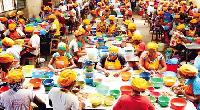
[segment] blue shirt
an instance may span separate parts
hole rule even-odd
[[[194,61],[194,65],[198,70],[198,75],[196,76],[200,77],[200,56],[197,56]]]

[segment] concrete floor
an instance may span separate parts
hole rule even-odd
[[[141,16],[140,16],[136,13],[135,12],[133,16],[135,21],[133,22],[136,24],[137,28],[140,32],[143,37],[143,40],[145,43],[146,44],[151,41],[151,35],[153,34],[149,33],[149,27],[147,23],[144,25],[144,23],[145,21],[141,19]],[[68,41],[68,45],[70,42],[74,37],[74,35],[73,34],[69,34],[67,37]],[[47,56],[47,61],[44,62],[44,65],[46,68],[51,58],[51,56]],[[45,58],[45,56],[41,56],[41,58]]]

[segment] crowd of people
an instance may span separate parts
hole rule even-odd
[[[51,28],[47,28],[48,34],[46,40],[49,44],[52,38],[59,38],[65,36],[68,32],[72,32],[74,36],[73,40],[68,45],[64,42],[59,42],[56,47],[58,51],[52,55],[48,65],[49,70],[60,76],[57,81],[61,88],[55,88],[51,89],[48,95],[49,103],[55,110],[59,109],[64,110],[68,109],[77,110],[82,110],[85,106],[85,102],[79,102],[77,96],[70,92],[75,85],[77,75],[76,77],[75,71],[71,70],[79,65],[79,58],[83,56],[87,55],[85,44],[95,45],[98,49],[101,46],[88,36],[109,37],[114,38],[117,36],[122,36],[124,42],[129,43],[134,47],[134,55],[139,57],[139,62],[127,62],[124,56],[120,54],[118,46],[110,46],[108,49],[109,53],[101,57],[96,67],[96,69],[102,72],[107,77],[110,75],[109,70],[117,70],[113,77],[119,77],[121,72],[125,72],[133,68],[134,70],[138,69],[152,74],[161,74],[167,70],[167,66],[165,61],[165,57],[157,50],[159,45],[155,42],[144,43],[142,34],[137,28],[133,15],[136,5],[136,0],[127,1],[129,0],[115,0],[115,2],[106,0],[96,1],[91,0],[89,1],[83,0],[81,4],[74,0],[70,1],[60,0],[59,7],[52,9],[52,2],[48,2],[48,6],[41,6],[41,10],[39,14],[40,18],[43,22],[48,22]],[[26,110],[30,109],[30,102],[34,102],[40,109],[45,109],[46,105],[33,92],[23,88],[24,74],[21,67],[25,57],[35,57],[40,55],[40,36],[36,34],[34,26],[30,26],[29,24],[37,22],[32,18],[26,19],[22,10],[15,13],[14,11],[10,11],[8,17],[0,17],[0,33],[3,51],[6,53],[0,56],[1,74],[1,81],[6,83],[10,90],[0,94],[0,107],[7,110]],[[183,61],[186,57],[185,46],[181,43],[193,43],[186,37],[200,37],[200,7],[199,10],[192,0],[187,3],[184,1],[174,0],[145,0],[143,1],[139,0],[139,11],[146,15],[150,23],[150,30],[164,33],[165,30],[169,33],[165,34],[165,41],[171,48],[182,51],[178,53],[180,57],[179,61]],[[183,95],[195,105],[199,110],[200,108],[199,85],[200,81],[198,72],[200,69],[199,63],[200,53],[199,51],[195,51],[190,58],[190,60],[195,59],[194,65],[186,64],[182,65],[178,72],[185,81],[171,88],[174,93],[179,95]],[[131,82],[132,91],[132,95],[124,95],[119,98],[115,106],[114,104],[113,110],[118,110],[125,109],[132,110],[133,108],[139,110],[154,110],[155,108],[148,97],[144,96],[141,96],[140,92],[147,90],[147,81],[141,78],[133,78]],[[22,45],[23,49],[21,51],[16,47],[15,42],[20,39],[29,39],[26,43]],[[95,33],[91,32],[95,26]],[[66,26],[69,26],[69,30],[66,31]]]

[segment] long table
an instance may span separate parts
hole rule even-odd
[[[115,89],[116,89],[120,90],[120,87],[126,85],[130,85],[129,82],[130,81],[122,81],[121,77],[120,76],[117,78],[113,79],[114,77],[112,75],[113,74],[117,71],[113,70],[115,71],[110,71],[111,75],[108,77],[106,77],[100,72],[95,70],[95,77],[98,78],[102,78],[102,85],[104,85],[109,86],[109,90]],[[49,106],[48,93],[48,91],[45,91],[43,84],[37,89],[33,89],[33,92],[46,103],[48,109],[53,107]],[[118,99],[115,100],[113,105],[111,106],[105,106],[103,101],[101,105],[94,108],[93,108],[91,103],[90,102],[88,98],[85,102],[86,106],[84,109],[101,109],[112,110],[113,106],[116,104]],[[91,87],[93,86],[89,85],[86,84],[84,88],[80,90],[80,92],[97,93],[96,87]],[[82,74],[84,70],[82,69],[78,69],[76,68],[72,70],[78,71],[76,72],[80,75],[78,75],[78,80],[80,81],[84,81],[84,75]],[[162,107],[157,103],[155,103],[155,106],[156,110],[171,110],[170,106],[170,102],[169,105],[166,107]],[[187,101],[187,105],[185,109],[186,110],[195,110],[195,108],[193,104],[188,99]],[[163,83],[163,86],[161,88],[154,90],[159,92],[166,91],[171,91],[170,88],[166,87]],[[139,77],[139,75],[135,74],[134,70],[130,70],[128,71],[132,73],[132,77]],[[54,75],[53,80],[54,78],[54,83],[57,84],[57,80],[59,76],[58,75]],[[32,78],[26,78],[24,84],[26,84]],[[111,77],[112,81],[108,81],[109,77],[110,79]],[[108,91],[107,95],[109,95],[109,91]],[[174,96],[172,97],[176,97],[175,93]]]

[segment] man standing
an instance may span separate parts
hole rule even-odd
[[[135,11],[136,4],[136,0],[130,0],[131,4],[131,7],[132,11]]]

